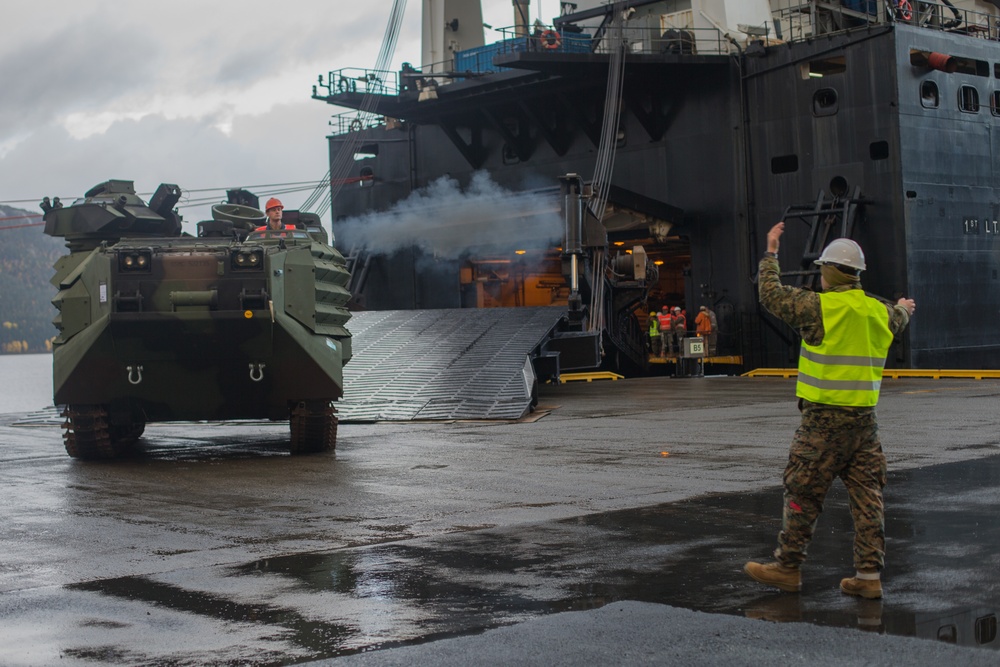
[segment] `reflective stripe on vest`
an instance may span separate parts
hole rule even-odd
[[[821,345],[813,346],[803,342],[800,351],[796,395],[814,403],[845,406],[868,407],[877,405],[885,360],[893,336],[888,326],[889,316],[884,304],[866,295],[860,290],[853,289],[841,292],[824,292],[819,295],[821,304],[825,334]]]

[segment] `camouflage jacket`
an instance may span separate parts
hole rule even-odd
[[[758,282],[760,303],[772,314],[797,330],[806,343],[813,346],[821,344],[825,334],[822,315],[822,309],[818,293],[800,288],[783,285],[780,280],[778,259],[766,256],[760,261]],[[909,314],[903,306],[886,304],[889,315],[888,326],[893,335],[899,334],[909,323]],[[846,291],[857,287],[846,285],[833,288],[829,291]]]

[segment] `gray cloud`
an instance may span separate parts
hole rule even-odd
[[[376,53],[384,26],[366,16],[349,17],[332,16],[330,11],[325,18],[336,23],[336,34],[325,20],[308,20],[287,31],[270,30],[246,42],[236,44],[206,39],[198,48],[207,54],[207,62],[216,64],[205,69],[205,83],[227,85],[245,83],[277,74],[286,67],[313,62],[326,62],[326,70],[317,70],[316,74],[326,74],[327,70],[345,67],[365,68],[374,66],[374,56],[357,48],[359,42],[373,46]],[[379,22],[385,18],[379,15]]]
[[[308,98],[317,76],[343,67],[374,67],[384,31],[389,2],[348,3],[325,0],[300,0],[281,6],[262,0],[174,0],[167,6],[132,0],[48,0],[30,3],[8,3],[4,7],[4,40],[0,41],[0,82],[4,86],[0,113],[0,201],[29,199],[15,205],[33,209],[43,194],[73,199],[95,184],[109,178],[133,179],[140,192],[148,192],[161,182],[175,182],[183,188],[236,187],[267,183],[320,180],[327,169],[327,118],[340,110]],[[420,61],[420,3],[410,2],[393,64]],[[509,25],[510,0],[483,0],[484,11],[499,10],[504,19],[485,17],[495,25]],[[188,221],[207,217],[209,206],[181,209]],[[309,194],[280,194],[290,208],[298,206]],[[69,115],[76,114],[71,127],[75,137],[66,129]],[[256,100],[256,90],[275,91]],[[146,114],[141,120],[124,120]]]
[[[145,40],[142,35],[107,20],[92,17],[71,28],[63,28],[0,55],[4,103],[0,107],[0,141],[35,126],[45,124],[58,114],[113,106],[115,100],[139,87],[153,86],[152,75],[159,65],[160,49],[156,43]]]
[[[327,168],[325,134],[327,112],[320,102],[310,101],[277,107],[269,113],[237,120],[229,136],[201,120],[185,119],[171,120],[152,115],[137,121],[121,121],[113,124],[105,133],[78,140],[71,137],[62,128],[52,125],[41,129],[0,160],[0,198],[19,199],[29,196],[57,196],[71,201],[96,184],[112,178],[134,180],[138,192],[151,192],[161,182],[175,183],[184,189],[239,187],[278,182],[321,180]],[[198,207],[181,207],[186,223],[210,217],[209,204]],[[285,196],[289,209],[306,198],[307,192]],[[192,193],[192,198],[205,198],[213,193]],[[225,198],[220,189],[217,202]],[[274,127],[287,127],[277,134]]]
[[[279,71],[284,64],[276,61],[272,52],[264,51],[259,48],[245,48],[235,53],[226,54],[217,64],[211,76],[211,82],[229,85],[236,84],[250,84],[257,80],[263,75],[268,75]]]

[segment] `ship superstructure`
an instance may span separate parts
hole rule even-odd
[[[539,305],[563,305],[581,333],[597,331],[597,364],[640,369],[644,312],[665,305],[685,307],[691,320],[701,304],[714,308],[720,322],[719,352],[744,367],[795,365],[797,334],[759,310],[754,277],[766,230],[782,217],[789,222],[780,260],[786,283],[815,287],[819,277],[812,261],[831,238],[848,236],[862,244],[869,262],[862,282],[869,292],[891,299],[912,296],[922,308],[887,360],[890,366],[929,368],[999,367],[1000,341],[994,322],[1000,313],[1000,189],[993,155],[1000,118],[1000,30],[995,2],[760,2],[635,0],[601,5],[563,3],[563,14],[548,23],[521,21],[497,43],[453,51],[444,62],[386,72],[347,69],[330,72],[313,96],[342,107],[375,111],[341,115],[329,140],[331,163],[348,150],[355,187],[339,189],[333,204],[335,236],[353,265],[355,303],[374,310]],[[405,204],[432,204],[426,192],[481,192],[484,173],[501,194],[472,214],[448,215],[462,206],[445,199],[421,213],[429,241],[381,248],[361,231]],[[498,202],[537,195],[537,210],[556,207],[562,227],[546,235],[543,221],[507,211]],[[443,250],[443,237],[456,244],[460,251]]]

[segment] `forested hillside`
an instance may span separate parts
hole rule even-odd
[[[38,212],[0,206],[0,353],[37,353],[51,350],[49,340],[57,334],[52,322],[57,312],[50,302],[56,291],[49,281],[53,274],[52,266],[65,249],[64,241],[43,235],[42,226],[23,226],[41,222]]]

